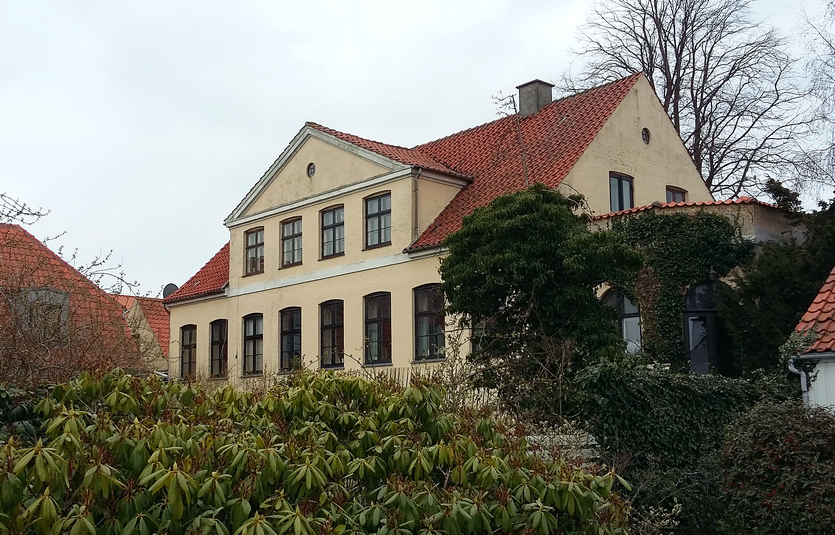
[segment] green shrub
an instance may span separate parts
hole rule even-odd
[[[549,534],[564,533],[626,534],[626,506],[611,489],[618,476],[589,474],[560,460],[548,461],[529,453],[522,432],[473,412],[454,414],[441,412],[442,390],[424,383],[404,389],[347,376],[304,373],[264,393],[239,392],[228,386],[209,392],[197,386],[111,374],[94,381],[88,376],[57,386],[36,407],[44,419],[41,436],[33,443],[14,433],[0,447],[0,533],[139,535],[193,533],[224,535],[329,535],[376,533],[383,535],[466,535],[496,532]]]
[[[683,374],[656,367],[641,366],[632,361],[617,364],[605,363],[588,368],[579,375],[581,389],[585,394],[579,409],[582,417],[589,422],[593,434],[604,449],[606,461],[621,468],[623,474],[633,485],[633,492],[628,494],[635,508],[644,508],[662,506],[671,509],[677,501],[683,507],[679,518],[683,532],[691,533],[712,533],[722,513],[722,495],[723,481],[718,468],[718,453],[722,443],[725,427],[757,400],[761,392],[748,381],[732,379],[716,375]]]
[[[807,409],[797,402],[762,402],[737,420],[729,430],[722,451],[722,468],[725,473],[728,532],[746,534],[830,534],[835,526],[835,416],[830,410],[822,408]]]

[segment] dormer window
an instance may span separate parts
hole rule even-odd
[[[264,272],[264,227],[246,231],[245,238],[246,247],[245,250],[245,275],[250,275]]]

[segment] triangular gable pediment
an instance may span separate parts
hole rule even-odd
[[[407,170],[410,166],[341,139],[306,124],[223,223],[228,227],[234,226],[237,220],[287,204],[386,174]],[[306,170],[310,162],[317,166],[313,177],[308,177]],[[282,194],[281,188],[288,190]]]

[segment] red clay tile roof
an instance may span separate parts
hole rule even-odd
[[[517,191],[525,187],[519,131],[524,142],[528,183],[538,182],[557,188],[640,77],[640,72],[619,80],[554,102],[527,117],[509,116],[410,149],[369,140],[309,122],[305,124],[309,127],[401,163],[471,179],[471,183],[464,187],[407,250],[416,250],[440,245],[446,236],[460,228],[463,217],[500,195]],[[165,303],[219,292],[228,281],[228,245],[176,292],[164,300]]]
[[[408,249],[415,250],[439,245],[446,236],[460,228],[463,217],[500,195],[524,189],[525,185],[519,137],[520,130],[525,150],[528,183],[540,182],[553,188],[559,185],[639,78],[639,73],[626,78],[553,102],[534,114],[519,118],[513,115],[415,147],[419,151],[441,162],[458,173],[473,177],[473,182],[461,190],[415,242]]]
[[[107,307],[117,311],[121,309],[114,299],[20,226],[12,224],[0,224],[0,285],[22,283],[28,287],[37,286],[51,287],[63,290],[83,291],[87,295],[96,297]]]
[[[818,332],[817,340],[806,353],[819,353],[835,351],[835,269],[834,267],[829,276],[816,297],[796,327],[796,331],[804,331],[815,326]]]
[[[165,357],[168,358],[169,336],[169,312],[165,308],[162,299],[146,297],[136,297],[137,300],[147,320],[152,331],[153,331]]]
[[[123,314],[124,309],[117,301],[21,227],[13,224],[0,224],[0,289],[50,288],[66,292],[69,296],[69,307],[79,326],[86,330],[95,326],[96,334],[104,344],[99,348],[107,353],[100,356],[112,365],[130,366],[136,364],[126,352],[129,330]],[[88,348],[89,357],[93,357],[97,348]],[[95,361],[96,366],[101,365],[103,360]],[[118,355],[113,351],[126,351]]]
[[[209,295],[222,292],[224,287],[229,282],[229,274],[230,252],[229,243],[227,243],[201,269],[176,291],[162,301],[166,304],[189,298]]]
[[[354,135],[337,131],[312,122],[307,122],[306,125],[322,132],[333,136],[339,139],[407,165],[419,167],[444,173],[468,178],[467,175],[461,175],[429,156],[417,150],[387,144],[362,138]]]
[[[168,358],[169,334],[169,312],[165,307],[162,299],[146,297],[140,297],[129,295],[120,295],[110,295],[128,311],[137,303],[146,319],[165,357]]]
[[[729,205],[736,204],[756,204],[771,207],[776,207],[775,205],[763,202],[751,197],[745,196],[739,198],[717,201],[680,202],[676,203],[656,203],[633,208],[625,210],[598,215],[591,218],[594,220],[601,220],[619,216],[642,212],[647,210],[669,208],[679,207]]]

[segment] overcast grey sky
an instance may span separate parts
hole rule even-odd
[[[411,146],[495,119],[496,109],[490,95],[515,92],[515,86],[535,78],[556,81],[569,66],[569,50],[590,3],[576,0],[503,0],[402,2],[388,1],[221,2],[123,1],[0,1],[0,191],[52,213],[26,229],[40,239],[66,233],[47,245],[70,252],[76,248],[82,262],[113,249],[113,259],[152,296],[167,282],[184,283],[229,239],[222,222],[307,121],[392,144]],[[797,24],[800,5],[770,0],[758,4],[759,16],[791,33]]]

